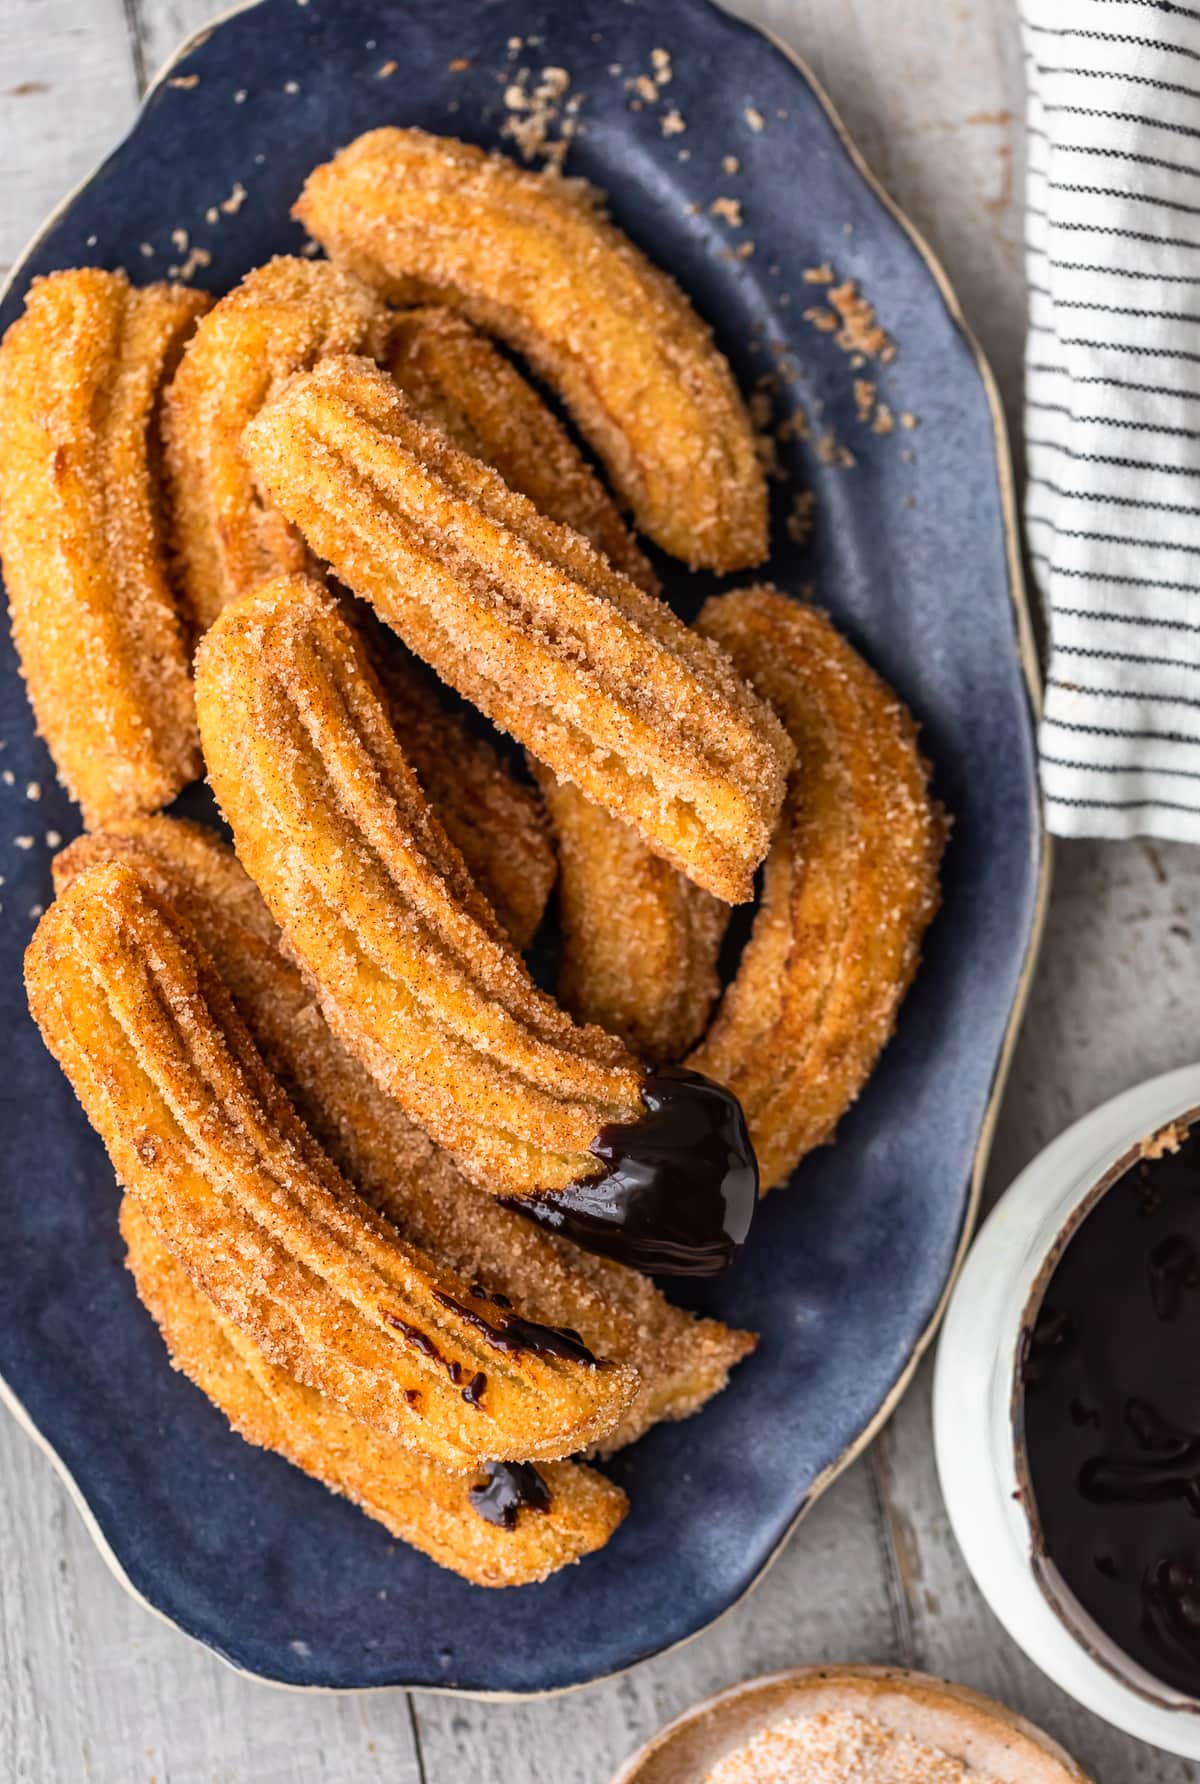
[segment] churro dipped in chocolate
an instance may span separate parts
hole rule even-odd
[[[632,1370],[598,1361],[577,1338],[523,1319],[405,1242],[346,1183],[300,1121],[260,1056],[213,965],[179,915],[128,863],[111,861],[78,878],[42,919],[26,956],[26,981],[33,1016],[104,1142],[123,1186],[137,1197],[157,1235],[212,1303],[280,1368],[338,1402],[350,1416],[453,1467],[468,1468],[489,1459],[554,1459],[598,1439],[617,1422],[637,1387]]]
[[[389,723],[370,666],[354,633],[323,589],[305,579],[283,579],[230,606],[203,642],[197,657],[198,708],[212,785],[234,831],[238,853],[316,989],[325,1018],[343,1043],[482,1188],[513,1198],[529,1215],[628,1261],[702,1274],[724,1267],[746,1232],[756,1176],[736,1100],[693,1074],[649,1077],[616,1038],[576,1026],[532,981],[433,813]]]
[[[298,970],[281,951],[279,929],[232,850],[211,831],[183,820],[162,817],[133,821],[120,832],[79,837],[54,859],[55,889],[60,893],[79,875],[103,861],[125,860],[186,918],[217,968],[262,1054],[306,1124],[349,1180],[409,1240],[470,1283],[484,1282],[544,1325],[577,1330],[591,1352],[632,1366],[638,1377],[637,1393],[619,1422],[596,1446],[604,1455],[634,1440],[655,1422],[689,1416],[725,1385],[730,1368],[753,1348],[753,1336],[672,1307],[647,1278],[535,1227],[468,1181],[332,1035]]]
[[[767,554],[767,493],[749,418],[726,361],[681,290],[608,221],[583,183],[527,172],[502,156],[416,129],[383,128],[364,134],[309,176],[294,213],[329,254],[392,301],[446,303],[515,349],[559,392],[643,532],[689,565],[725,571],[757,565]]]
[[[918,966],[922,939],[939,903],[938,871],[946,830],[944,815],[928,791],[929,768],[918,751],[915,724],[903,704],[820,612],[765,587],[711,598],[698,625],[717,639],[782,718],[798,751],[782,822],[766,866],[763,899],[735,979],[726,991],[711,1029],[687,1063],[727,1084],[741,1100],[757,1151],[763,1189],[784,1182],[807,1151],[832,1139],[838,1120],[861,1091],[893,1030],[898,1009]]]
[[[659,594],[658,579],[600,478],[590,467],[563,426],[505,354],[461,316],[440,305],[400,312],[395,319],[386,364],[421,418],[435,424],[460,450],[492,467],[512,489],[527,497],[542,514],[580,532],[617,569],[649,594]]]
[[[494,1464],[461,1474],[350,1418],[338,1404],[275,1366],[243,1331],[222,1316],[161,1243],[137,1198],[126,1194],[121,1203],[120,1224],[138,1294],[162,1333],[172,1364],[202,1390],[246,1442],[274,1451],[356,1505],[400,1538],[474,1584],[496,1588],[533,1583],[603,1546],[626,1514],[626,1495],[597,1471],[568,1462]]]
[[[274,575],[310,567],[303,540],[256,487],[240,446],[244,428],[283,380],[333,351],[382,355],[391,325],[386,307],[363,284],[326,262],[279,256],[253,271],[212,309],[190,341],[167,392],[164,407],[165,454],[174,551],[194,634],[200,636],[228,601]]]
[[[367,600],[415,653],[557,774],[637,829],[651,847],[716,895],[735,902],[751,896],[754,870],[767,851],[791,754],[786,734],[716,648],[608,564],[580,534],[542,516],[492,470],[451,446],[441,432],[420,419],[392,381],[366,360],[330,357],[290,382],[245,431],[246,452],[261,484],[348,587]]]
[[[203,293],[161,283],[134,290],[124,275],[84,267],[34,281],[23,316],[11,326],[0,348],[0,547],[17,650],[35,718],[63,784],[82,807],[85,824],[93,826],[166,805],[201,769],[187,651],[167,572],[155,438],[161,390],[193,326],[211,301]]]

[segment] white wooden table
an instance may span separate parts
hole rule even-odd
[[[615,1681],[562,1698],[508,1706],[394,1692],[342,1697],[299,1696],[250,1683],[128,1600],[98,1557],[50,1466],[10,1421],[0,1422],[0,1776],[6,1780],[186,1783],[205,1781],[387,1780],[387,1784],[604,1784],[619,1761],[666,1719],[710,1691],[761,1672],[826,1658],[903,1663],[986,1688],[1045,1725],[1107,1784],[1183,1784],[1193,1767],[1130,1742],[1074,1706],[1023,1658],[989,1615],[958,1557],[940,1501],[931,1453],[927,1365],[883,1435],[815,1508],[758,1591],[694,1643]],[[820,74],[868,158],[944,260],[1016,415],[1024,307],[1020,249],[1021,67],[1011,0],[741,0],[741,8],[792,41]],[[996,1141],[990,1184],[997,1192],[1038,1148],[1078,1114],[1141,1077],[1194,1059],[1197,1049],[1192,937],[1200,927],[1200,851],[1134,843],[1060,847],[1049,932]],[[0,267],[12,261],[43,214],[109,147],[130,120],[140,88],[181,37],[221,10],[210,0],[0,0]]]

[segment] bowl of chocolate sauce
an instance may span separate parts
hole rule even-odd
[[[947,1312],[937,1358],[934,1421],[938,1469],[954,1532],[980,1588],[1011,1635],[1057,1683],[1096,1713],[1139,1738],[1186,1757],[1200,1758],[1200,1065],[1140,1085],[1078,1122],[1034,1160],[997,1205],[974,1243]]]

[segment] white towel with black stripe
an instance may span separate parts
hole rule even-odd
[[[1029,546],[1049,625],[1046,697],[1041,736],[1042,781],[1049,827],[1060,835],[1126,836],[1142,834],[1200,842],[1200,0],[1020,0],[1027,65],[1029,150],[1027,246],[1030,316],[1026,366]]]

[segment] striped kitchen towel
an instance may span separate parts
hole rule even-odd
[[[1200,0],[1020,0],[1028,83],[1027,260],[1030,312],[1026,367],[1029,547],[1050,628],[1046,696],[1040,743],[1048,825],[1061,835],[1128,836],[1141,833],[1200,842]]]

